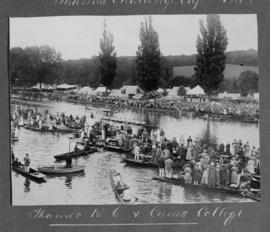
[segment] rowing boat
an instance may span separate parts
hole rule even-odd
[[[37,170],[45,174],[68,174],[73,173],[84,172],[85,166],[79,165],[75,165],[70,168],[68,168],[64,165],[60,166],[49,166],[37,168],[39,169]]]
[[[54,132],[63,133],[71,133],[77,131],[76,129],[72,129],[67,127],[68,128],[62,128],[56,127],[52,129],[42,128],[40,128],[32,126],[25,126],[24,128],[32,131],[43,132],[51,132],[56,133]]]
[[[110,170],[110,172],[109,176],[111,185],[113,190],[115,194],[116,199],[122,204],[129,203],[134,203],[139,199],[133,196],[132,197],[130,196],[129,200],[125,200],[125,196],[124,195],[126,190],[130,188],[126,185],[126,184],[122,182],[122,186],[120,187],[118,187],[115,185],[114,176],[118,173],[114,170]]]
[[[242,197],[243,196],[252,200],[256,201],[260,201],[261,199],[261,191],[257,189],[254,191],[252,191],[252,189],[250,190],[248,192],[248,190],[242,193]]]
[[[113,151],[121,153],[127,153],[131,151],[133,149],[131,148],[126,148],[118,146],[110,145],[104,145],[104,149],[106,150]]]
[[[138,159],[136,160],[132,158],[129,158],[123,157],[123,161],[128,164],[137,166],[152,167],[157,168],[158,166],[158,162],[153,161],[149,160]]]
[[[38,183],[43,183],[47,181],[43,178],[46,176],[42,174],[36,170],[32,168],[29,169],[29,172],[25,172],[24,169],[23,165],[21,164],[17,165],[17,166],[14,164],[12,164],[12,170],[21,175],[27,177],[25,178],[29,178],[29,179]]]
[[[137,166],[148,167],[158,168],[159,165],[157,161],[153,161],[148,159],[137,159],[125,157],[123,157],[123,161],[128,164],[131,165]],[[182,168],[183,164],[182,162],[174,162],[172,165],[173,168]]]
[[[113,190],[115,194],[115,196],[120,203],[123,204],[124,202],[123,198],[119,192],[118,193],[117,188],[115,184],[114,183],[113,177],[113,173],[110,173],[109,178],[110,176],[110,182]]]
[[[207,185],[203,185],[199,184],[198,185],[185,183],[182,179],[175,178],[159,177],[153,177],[153,180],[156,180],[162,182],[166,182],[175,185],[180,185],[180,186],[194,189],[198,189],[205,190],[221,192],[225,192],[233,194],[240,194],[245,191],[246,190],[244,190],[237,188],[230,187],[224,186],[211,187]]]
[[[100,120],[104,121],[108,121],[110,122],[121,123],[130,124],[140,126],[144,126],[147,124],[144,122],[134,120],[130,120],[128,121],[116,118],[106,117],[104,117]]]
[[[70,152],[65,153],[57,155],[56,155],[53,157],[57,160],[63,160],[70,157],[71,158],[75,158],[83,156],[87,156],[97,151],[97,148],[93,147],[87,150],[82,150]]]

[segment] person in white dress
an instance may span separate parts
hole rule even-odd
[[[134,148],[134,158],[135,160],[139,160],[140,158],[140,149],[137,143],[135,143]]]

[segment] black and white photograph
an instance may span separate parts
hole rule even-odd
[[[124,204],[176,204],[191,203],[256,202],[261,200],[259,124],[260,118],[259,101],[258,27],[256,14],[231,14],[175,15],[78,16],[16,17],[9,18],[9,49],[11,178],[12,206],[56,205],[101,205]]]

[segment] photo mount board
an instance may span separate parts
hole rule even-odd
[[[218,1],[214,0],[188,1],[149,1],[93,1],[88,5],[82,5],[83,1],[41,0],[26,0],[22,1],[10,0],[1,0],[0,5],[0,79],[1,83],[0,100],[0,118],[1,122],[0,133],[1,138],[0,143],[1,156],[0,169],[0,231],[115,231],[211,231],[263,232],[269,230],[270,213],[270,180],[268,168],[270,164],[270,146],[269,142],[270,134],[270,125],[269,121],[270,115],[270,80],[269,76],[270,70],[270,19],[270,3],[266,0],[244,0]],[[260,106],[260,123],[259,128],[260,134],[262,189],[262,198],[260,202],[242,203],[153,204],[137,205],[80,205],[20,206],[12,206],[11,201],[10,138],[6,135],[10,134],[9,120],[10,114],[9,96],[10,88],[8,74],[9,36],[9,17],[18,17],[58,16],[79,15],[112,15],[165,14],[211,14],[209,13],[226,14],[257,14],[258,26],[259,82]]]

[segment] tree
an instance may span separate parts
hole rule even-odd
[[[16,79],[24,85],[32,85],[38,83],[50,83],[48,84],[54,83],[56,79],[60,76],[61,68],[61,54],[54,49],[46,45],[44,46],[40,46],[26,47],[25,49],[19,48],[15,48],[11,49],[10,56],[10,64],[11,70],[10,68],[11,79]]]
[[[109,30],[107,29],[107,25],[105,20],[104,22],[104,27],[103,36],[100,41],[100,50],[101,50],[99,54],[100,66],[100,80],[101,84],[102,84],[108,88],[111,88],[114,78],[116,74],[117,62],[116,54],[114,45],[113,44],[113,36]]]
[[[144,23],[141,23],[140,34],[140,38],[141,44],[139,45],[137,53],[136,52],[137,57],[136,62],[137,66],[138,80],[140,87],[146,91],[151,91],[157,88],[161,74],[161,55],[158,34],[154,29],[152,23],[152,19],[150,16],[147,21],[146,18]]]
[[[180,87],[179,85],[179,88],[177,92],[178,95],[181,96],[185,96],[186,95],[186,91],[185,87],[181,85]]]
[[[222,24],[218,15],[207,15],[206,23],[207,25],[205,27],[203,21],[200,21],[200,29],[201,37],[199,34],[197,41],[196,48],[197,46],[197,51],[195,69],[196,84],[200,85],[208,93],[206,94],[211,94],[212,91],[217,89],[219,85],[224,79],[224,75],[223,73],[225,68],[226,58],[225,52],[227,48],[228,42],[226,30]]]
[[[25,52],[25,50],[21,48],[17,47],[16,48],[12,48],[10,51],[9,60],[9,68],[11,85],[14,86],[22,86],[31,81],[32,77],[32,71],[30,62],[29,58]]]
[[[172,78],[171,78],[168,83],[170,87],[171,86],[178,86],[183,85],[181,86],[186,86],[186,87],[191,85],[192,83],[192,82],[191,78],[188,78],[184,76],[176,76]]]
[[[168,87],[168,82],[170,78],[171,78],[173,74],[172,71],[172,67],[170,67],[168,62],[166,58],[163,55],[161,58],[161,78],[159,80],[159,85],[163,87]]]
[[[242,96],[247,96],[249,93],[254,94],[252,93],[258,92],[258,82],[259,80],[258,75],[256,72],[250,71],[246,71],[241,73],[237,81],[237,84],[239,89]]]

